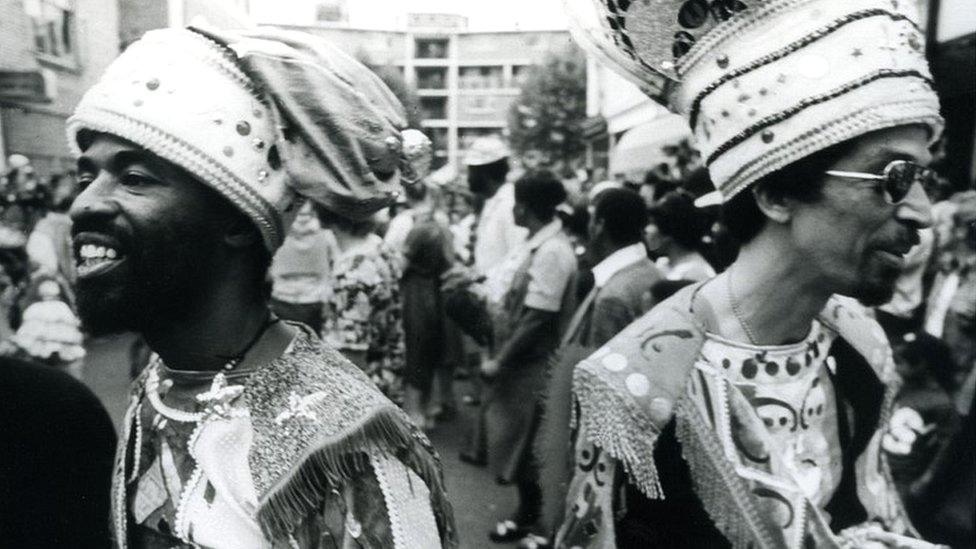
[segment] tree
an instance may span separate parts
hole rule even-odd
[[[580,124],[585,120],[586,80],[585,59],[578,48],[571,46],[562,50],[548,53],[539,64],[531,68],[518,97],[511,105],[508,118],[508,126],[511,146],[518,155],[532,155],[535,150],[553,164],[570,165],[585,148]]]
[[[371,60],[367,52],[361,49],[354,52],[354,57],[378,76],[400,101],[404,108],[406,115],[408,127],[420,130],[421,116],[420,101],[415,89],[408,84],[397,67],[388,65],[378,65]]]

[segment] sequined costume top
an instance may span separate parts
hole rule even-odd
[[[763,347],[744,345],[710,334],[691,306],[700,284],[685,288],[634,323],[575,368],[573,392],[576,403],[575,470],[556,547],[750,547],[763,548],[858,547],[866,525],[874,523],[897,535],[916,535],[895,491],[879,442],[898,382],[889,347],[881,329],[854,300],[835,296],[814,322],[806,339],[794,345]]]
[[[156,358],[134,384],[113,478],[113,521],[118,547],[204,547],[241,549],[282,547],[327,548],[352,546],[405,548],[452,547],[456,544],[451,510],[444,493],[439,463],[425,436],[412,427],[399,409],[379,393],[361,371],[302,328],[283,355],[262,368],[224,373],[174,371]]]

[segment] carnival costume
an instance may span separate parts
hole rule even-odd
[[[804,340],[794,345],[762,347],[734,343],[709,333],[692,306],[700,284],[683,290],[651,311],[575,368],[574,391],[578,403],[576,467],[559,542],[566,547],[615,547],[618,535],[641,536],[617,519],[623,514],[650,519],[645,539],[666,546],[844,547],[843,541],[831,532],[830,517],[876,521],[894,533],[912,533],[880,451],[880,431],[898,384],[887,340],[877,323],[853,299],[833,297]],[[637,492],[623,496],[633,508],[622,510],[617,497],[630,488]]]
[[[438,458],[423,434],[357,368],[299,324],[286,352],[268,364],[241,370],[234,358],[221,373],[171,370],[156,356],[133,386],[115,466],[113,486],[113,526],[119,547],[349,547],[427,548],[456,545],[452,513],[445,496]],[[78,152],[98,132],[119,136],[184,169],[235,205],[256,224],[270,253],[278,248],[302,200],[312,200],[340,215],[359,221],[391,203],[401,181],[415,181],[430,144],[417,132],[406,130],[401,104],[372,72],[328,44],[301,33],[258,30],[244,35],[192,29],[150,31],[115,60],[101,80],[85,95],[68,123],[69,142]]]
[[[710,333],[705,314],[694,306],[700,284],[683,290],[654,309],[580,364],[574,373],[576,468],[557,545],[561,547],[862,547],[870,523],[898,535],[915,536],[899,501],[878,444],[897,384],[888,344],[880,328],[853,299],[833,296],[802,342],[783,346],[743,345]],[[942,121],[912,3],[904,0],[695,0],[682,1],[568,0],[574,35],[588,50],[688,120],[721,200],[727,202],[756,181],[818,151],[877,130],[914,124],[926,127],[933,142],[941,133]]]

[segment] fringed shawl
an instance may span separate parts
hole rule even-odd
[[[304,328],[284,354],[247,378],[240,405],[249,409],[254,434],[249,463],[258,498],[257,521],[268,540],[284,540],[311,515],[319,511],[330,496],[371,469],[370,456],[389,457],[406,465],[428,486],[431,504],[443,548],[457,547],[452,508],[446,497],[439,459],[425,435],[409,422],[404,412],[380,393],[361,371],[336,351],[326,346]],[[119,547],[126,547],[125,471],[127,442],[119,444],[113,481],[113,519]],[[123,430],[123,441],[128,441],[133,431],[135,410],[144,393],[144,376],[135,381]]]
[[[410,423],[403,411],[380,393],[361,371],[338,353],[311,336],[298,336],[291,352],[249,377],[244,397],[256,432],[249,460],[259,499],[258,520],[268,539],[282,538],[319,508],[331,492],[368,470],[370,455],[376,452],[399,460],[416,473],[429,487],[434,515],[445,547],[457,546],[452,512],[445,493],[439,461],[426,436]]]
[[[695,317],[691,304],[700,284],[685,288],[645,315],[576,367],[573,384],[578,411],[572,425],[577,429],[576,451],[577,471],[570,486],[567,515],[556,542],[584,544],[588,547],[614,547],[612,478],[620,467],[633,485],[649,499],[665,499],[653,455],[659,435],[672,420],[677,420],[677,436],[694,481],[695,490],[719,531],[736,547],[768,547],[793,546],[767,524],[750,489],[724,454],[722,442],[698,410],[699,394],[690,382],[705,336],[705,326]],[[832,297],[819,318],[863,357],[886,389],[880,425],[886,422],[898,382],[886,337],[875,321],[852,298]],[[878,449],[880,437],[876,435],[857,461],[858,497],[870,517],[896,533],[914,533],[890,482],[887,464]],[[835,547],[837,541],[818,510],[807,504],[802,512],[809,518],[807,542]],[[753,413],[726,409],[725,414]]]

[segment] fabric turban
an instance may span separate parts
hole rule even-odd
[[[414,183],[424,175],[430,163],[430,141],[417,130],[407,130],[403,106],[373,72],[322,39],[302,33],[267,29],[243,32],[227,32],[190,28],[153,30],[127,48],[83,98],[67,125],[69,145],[78,153],[83,130],[113,134],[130,141],[183,168],[222,194],[255,222],[269,251],[279,247],[300,202],[310,199],[341,216],[361,221],[394,201],[402,182]]]
[[[929,127],[932,141],[939,137],[943,123],[924,51],[925,39],[918,25],[915,0],[577,0],[567,0],[575,37],[586,49],[620,73],[636,82],[644,91],[687,119],[716,186],[726,201],[757,180],[815,152],[866,133],[900,125],[917,124]]]

